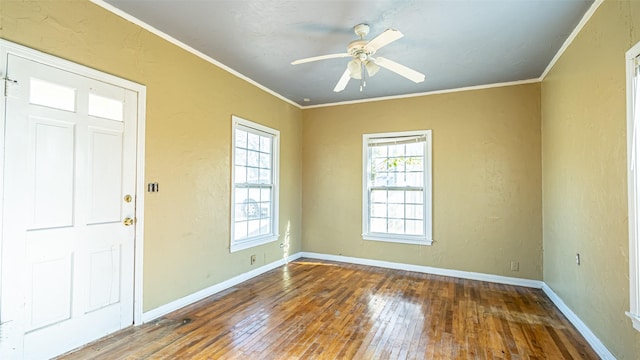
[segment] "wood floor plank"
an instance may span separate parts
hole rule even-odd
[[[127,329],[61,357],[66,360],[97,359],[314,359],[599,359],[591,347],[541,290],[412,272],[305,259],[300,259],[144,325]]]

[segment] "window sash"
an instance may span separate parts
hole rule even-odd
[[[424,187],[373,187],[368,190],[369,196],[369,234],[375,234],[378,236],[407,236],[411,237],[422,238],[426,232],[424,217],[425,216],[424,191]],[[394,201],[386,197],[385,201],[375,201],[372,194],[376,191],[384,191],[403,192],[403,201]],[[406,192],[423,192],[419,202],[412,202],[406,198]],[[386,231],[376,231],[373,222],[377,219],[379,220],[384,219],[385,223]],[[402,221],[404,232],[394,232],[389,229],[390,224]],[[402,207],[402,215],[389,214],[390,209],[396,209]],[[384,215],[378,215],[374,214],[375,210],[381,207],[385,208]],[[419,225],[419,230],[409,231],[411,223]],[[421,214],[420,216],[407,214],[409,209],[413,209],[413,211]],[[414,229],[418,228],[414,225]]]
[[[271,185],[266,185],[260,184],[256,186],[249,184],[240,184],[236,186],[236,190],[241,189],[257,189],[260,193],[255,200],[251,195],[247,196],[246,200],[240,202],[236,199],[234,203],[235,207],[241,207],[234,209],[234,223],[236,227],[241,223],[247,223],[258,221],[263,222],[267,220],[271,223],[273,218],[274,210],[273,192],[274,187]],[[248,231],[246,236],[238,238],[236,233],[234,233],[233,241],[240,241],[249,240],[273,234],[273,229],[271,224],[269,224],[269,232],[262,232],[262,228],[257,234],[250,236]],[[261,190],[269,190],[269,195],[266,199],[261,196],[262,192]],[[237,217],[238,212],[244,215],[244,216]]]

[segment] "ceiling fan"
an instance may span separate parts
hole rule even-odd
[[[381,67],[385,68],[417,83],[424,82],[425,75],[391,60],[381,57],[372,57],[379,49],[399,39],[404,36],[400,31],[393,29],[388,29],[370,41],[365,40],[364,37],[368,35],[370,27],[366,24],[359,24],[354,27],[354,32],[360,39],[352,41],[348,44],[346,53],[330,54],[295,60],[290,64],[295,65],[316,61],[337,58],[343,58],[350,57],[353,59],[347,63],[347,67],[343,74],[334,88],[334,92],[339,92],[344,90],[349,82],[350,78],[361,80],[360,87],[361,92],[366,85],[365,78],[365,74],[371,77],[377,73]]]

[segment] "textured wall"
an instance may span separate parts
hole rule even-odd
[[[625,52],[640,39],[640,1],[605,1],[596,12],[542,83],[544,264],[544,280],[590,328],[618,359],[638,359],[640,355],[640,334],[632,328],[631,321],[624,315],[629,308],[626,140]],[[577,252],[581,254],[582,263],[577,267],[574,258]]]
[[[523,85],[368,103],[310,109],[304,111],[303,202],[303,247],[305,251],[333,254],[541,280],[542,274],[540,121],[540,84]],[[362,133],[433,129],[433,226],[434,242],[432,246],[411,245],[363,240],[361,236],[362,182]],[[520,272],[512,272],[509,265],[512,260],[520,262]]]
[[[282,241],[288,228],[291,242],[290,252],[300,252],[301,220],[301,110],[279,99],[87,1],[0,1],[0,37],[143,84],[147,86],[146,149],[146,182],[157,181],[160,185],[160,193],[139,195],[145,196],[144,293],[144,309],[149,310],[283,257],[280,241],[236,253],[229,254],[231,118],[232,114],[278,129],[281,133],[281,162],[280,232]],[[249,254],[257,254],[258,263],[250,267]]]

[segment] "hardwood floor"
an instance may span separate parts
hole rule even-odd
[[[140,327],[131,327],[61,358],[70,360],[75,359],[599,359],[586,341],[550,301],[541,290],[411,272],[305,259],[300,259]]]

